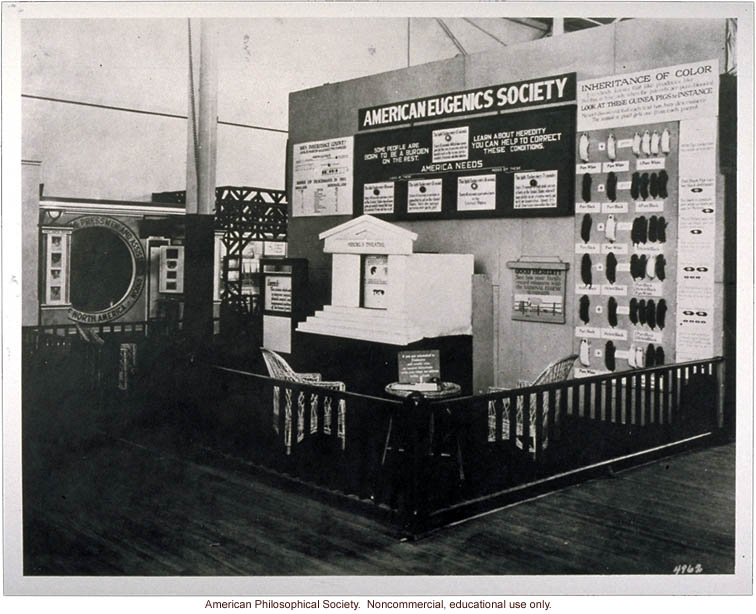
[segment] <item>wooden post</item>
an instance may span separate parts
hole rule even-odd
[[[716,377],[717,393],[717,403],[715,423],[718,429],[722,430],[726,427],[725,415],[725,411],[728,410],[734,413],[736,408],[725,408],[726,398],[726,388],[725,384],[726,378],[726,362],[723,360],[713,364]]]
[[[184,330],[193,349],[198,352],[207,347],[212,337],[214,248],[214,223],[217,141],[217,33],[212,23],[203,19],[189,19],[188,24],[189,74],[188,137],[187,142],[184,291]]]
[[[402,409],[402,418],[401,422],[407,429],[406,451],[410,457],[409,478],[401,480],[403,493],[401,499],[402,532],[410,539],[416,539],[426,527],[420,497],[420,477],[421,467],[425,454],[425,449],[422,444],[422,430],[427,431],[430,415],[430,409],[427,399],[420,392],[413,392],[405,399]]]

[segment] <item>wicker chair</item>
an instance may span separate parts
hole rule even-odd
[[[521,388],[563,381],[567,380],[578,354],[573,354],[549,364],[537,377],[533,382],[522,380],[518,381],[517,387]],[[531,393],[529,398],[530,426],[530,442],[529,451],[535,456],[537,398],[535,393]],[[518,397],[516,411],[516,445],[522,449],[524,399],[523,395]],[[543,437],[542,448],[545,449],[548,445],[548,413],[543,410]],[[505,411],[502,417],[503,429],[509,430],[508,415]],[[506,391],[511,389],[500,387],[489,387],[488,392]],[[493,401],[489,401],[489,410],[496,409],[491,405]],[[557,391],[557,402],[559,401],[558,396],[560,391]],[[544,397],[544,407],[546,407],[546,401]]]
[[[322,381],[320,373],[298,373],[293,370],[283,357],[275,352],[261,346],[261,351],[271,378],[298,383],[302,383],[340,391],[345,391],[345,386],[344,382],[338,381]]]

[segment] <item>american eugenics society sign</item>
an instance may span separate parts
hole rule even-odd
[[[360,109],[358,113],[360,130],[380,128],[419,121],[441,119],[493,111],[506,111],[521,108],[574,101],[576,94],[574,72],[559,75],[427,97]]]

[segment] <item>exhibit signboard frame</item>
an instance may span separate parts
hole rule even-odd
[[[421,220],[493,217],[538,217],[571,216],[574,210],[574,142],[576,130],[576,107],[572,104],[544,108],[357,134],[354,138],[354,215],[370,214],[389,220]]]
[[[715,59],[655,68],[578,82],[578,131],[575,204],[575,265],[576,269],[574,346],[581,359],[574,372],[580,378],[613,371],[710,358],[717,354],[714,329],[717,208],[717,170],[716,165],[719,64]]]
[[[507,262],[507,267],[513,271],[512,300],[512,320],[518,320],[530,322],[545,322],[562,324],[566,323],[566,281],[569,263],[558,261],[548,261],[532,259]]]

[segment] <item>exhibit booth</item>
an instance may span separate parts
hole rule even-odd
[[[23,205],[22,246],[26,268],[23,280],[23,326],[102,325],[117,322],[133,323],[160,320],[181,321],[183,310],[185,271],[185,192],[153,193],[150,201],[127,201],[51,196],[43,193],[44,185],[39,182],[42,161],[23,160]],[[222,304],[230,305],[253,320],[259,321],[262,311],[262,262],[265,257],[276,261],[286,257],[286,212],[285,192],[278,190],[224,186],[216,189],[216,217],[212,257],[213,275],[213,312],[217,333]]]
[[[734,375],[736,302],[735,77],[727,73],[727,20],[631,20],[290,93],[285,189],[266,201],[259,188],[230,188],[229,204],[204,213],[197,238],[178,192],[153,195],[151,203],[46,197],[39,187],[39,163],[25,162],[23,248],[32,274],[23,277],[24,334],[26,414],[48,402],[48,389],[66,398],[65,430],[38,411],[39,449],[83,439],[120,419],[172,440],[189,452],[298,489],[318,501],[337,502],[397,527],[402,536],[415,538],[443,526],[590,478],[701,446],[735,439]],[[212,257],[214,322],[223,331],[231,313],[253,315],[259,330],[231,329],[230,335],[207,335]],[[190,305],[181,335],[154,322],[180,319],[184,302]]]
[[[397,354],[412,347],[441,350],[442,378],[455,376],[469,393],[533,380],[551,362],[576,353],[574,376],[584,377],[721,356],[727,348],[725,299],[732,299],[732,242],[724,237],[734,227],[733,146],[729,139],[734,121],[734,89],[725,74],[725,20],[627,20],[603,27],[291,93],[289,107],[290,256],[308,261],[307,312],[296,324],[288,357],[304,370],[325,365],[328,376],[347,380],[354,370],[369,371],[384,384],[396,377]],[[453,354],[456,362],[452,376],[442,371]],[[349,358],[329,362],[335,351]]]

